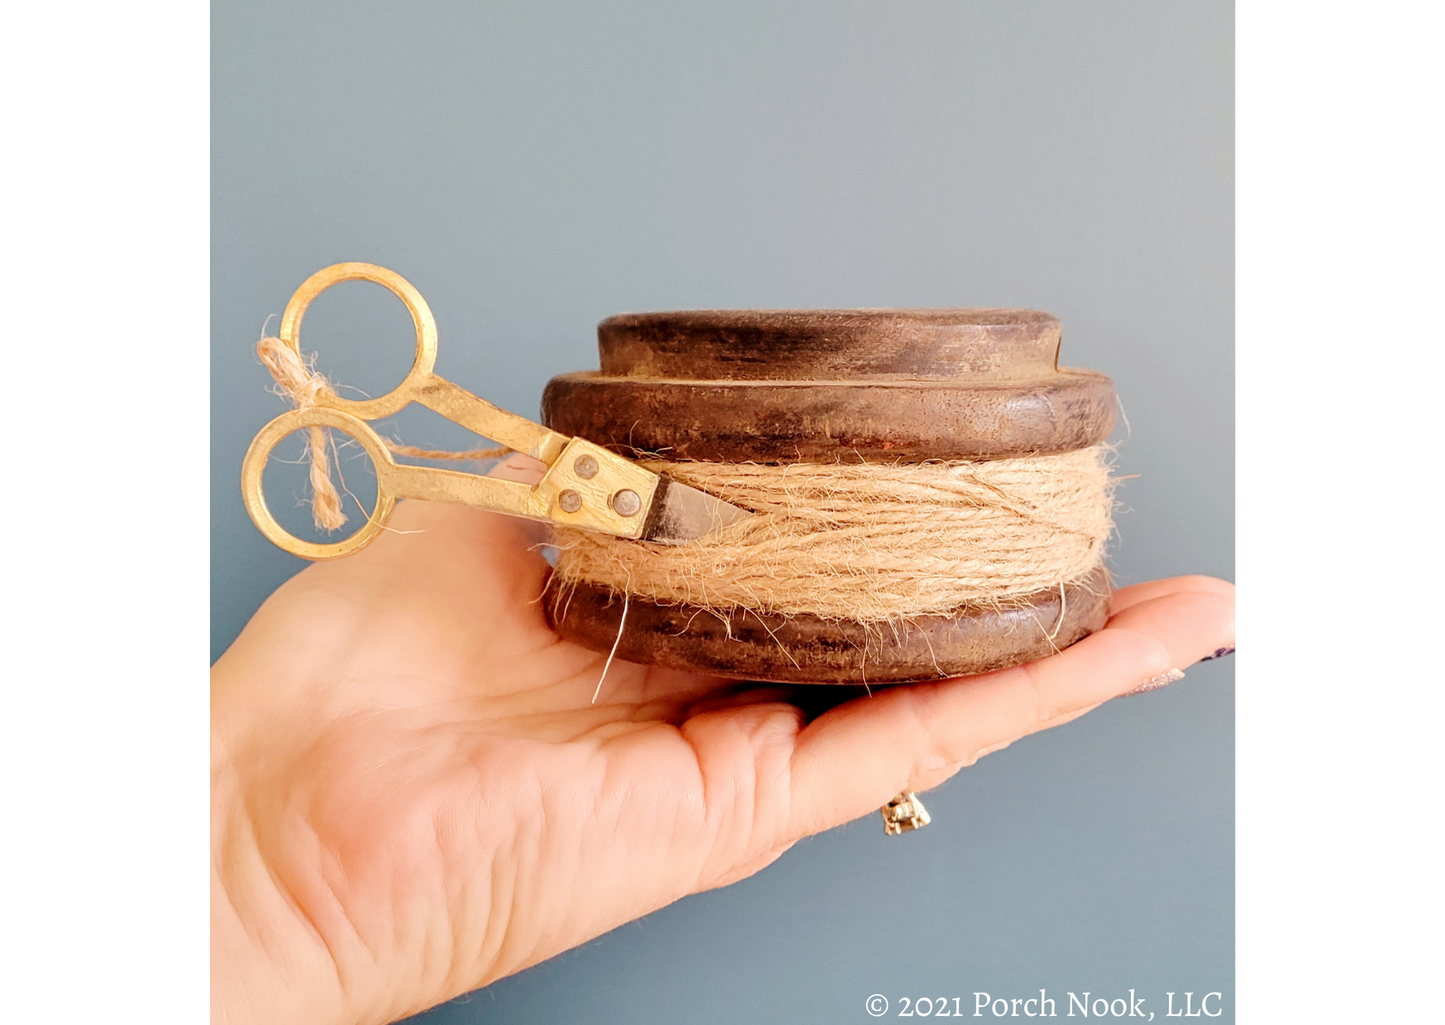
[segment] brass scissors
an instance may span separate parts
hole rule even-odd
[[[298,354],[301,320],[312,301],[324,290],[341,282],[363,280],[381,284],[403,301],[416,328],[416,356],[410,372],[396,389],[378,398],[351,400],[328,393],[317,397],[316,404],[282,414],[263,427],[247,450],[242,469],[242,493],[249,515],[263,534],[281,549],[310,560],[344,557],[368,545],[383,529],[399,497],[458,503],[516,516],[629,538],[677,544],[696,539],[751,514],[711,495],[659,475],[585,439],[569,437],[497,407],[432,373],[438,344],[435,320],[420,293],[401,276],[381,266],[352,262],[327,267],[308,278],[292,296],[282,316],[279,339]],[[270,453],[281,440],[296,430],[314,427],[336,428],[355,439],[373,462],[377,476],[377,500],[365,524],[350,537],[335,543],[312,543],[291,535],[276,521],[265,503],[261,478]],[[415,401],[482,436],[543,462],[549,468],[536,486],[467,473],[396,463],[380,437],[366,422],[394,414]]]

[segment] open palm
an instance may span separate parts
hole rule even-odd
[[[390,1022],[526,967],[690,893],[726,884],[760,870],[799,839],[874,811],[900,790],[933,787],[978,758],[1233,643],[1233,585],[1204,576],[1164,580],[1119,591],[1107,627],[1048,660],[979,677],[885,689],[854,697],[850,690],[745,684],[614,661],[595,704],[591,703],[605,657],[563,641],[546,626],[539,599],[548,569],[530,523],[461,507],[407,501],[398,507],[389,532],[361,554],[305,569],[272,596],[213,670],[213,995],[217,1022]]]

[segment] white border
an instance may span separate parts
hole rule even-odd
[[[1441,672],[1435,652],[1440,634],[1440,375],[1442,15],[1439,5],[1241,3],[1237,27],[1239,476],[1238,837],[1238,1004],[1240,1022],[1410,1021],[1439,1016],[1440,772]]]
[[[4,792],[3,1019],[16,1022],[83,1020],[204,1021],[208,1013],[207,453],[209,40],[206,4],[164,2],[143,4],[10,4],[0,45],[4,161],[0,165],[5,348],[4,609],[0,621],[4,703],[0,771]]]
[[[26,1021],[105,1017],[113,1007],[156,1021],[199,1021],[206,1012],[205,642],[208,26],[204,4],[24,6],[10,12],[0,51],[5,139],[3,256],[7,346],[4,663],[5,950],[7,1018]],[[1440,673],[1439,431],[1441,232],[1439,7],[1423,4],[1305,5],[1241,4],[1238,42],[1240,455],[1239,1020],[1248,1021],[1407,1020],[1432,1013],[1437,966]]]

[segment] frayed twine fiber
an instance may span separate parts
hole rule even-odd
[[[292,348],[278,337],[262,337],[257,344],[257,355],[276,381],[278,393],[290,399],[298,409],[305,409],[337,396],[326,377],[318,372]],[[339,493],[331,478],[329,449],[334,452],[335,446],[328,428],[310,427],[308,440],[309,476],[313,521],[318,529],[333,532],[348,523]],[[479,460],[499,457],[512,451],[506,447],[456,452],[421,449],[397,443],[383,437],[381,441],[393,454],[436,460]]]
[[[1112,526],[1113,486],[1105,445],[1057,455],[915,464],[804,464],[776,465],[640,460],[643,466],[754,511],[755,515],[693,543],[671,546],[561,528],[553,534],[559,553],[557,573],[562,586],[584,581],[665,604],[686,603],[719,613],[736,610],[881,623],[956,611],[968,606],[1013,604],[1029,594],[1084,579],[1101,563]]]

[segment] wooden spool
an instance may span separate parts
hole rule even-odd
[[[630,457],[763,463],[970,460],[1062,453],[1095,445],[1111,433],[1117,403],[1111,381],[1099,372],[1057,367],[1062,325],[1050,314],[1025,310],[700,311],[618,315],[599,324],[600,371],[558,375],[545,387],[542,415],[547,427],[583,437]],[[895,628],[825,620],[810,615],[776,616],[737,611],[724,618],[689,605],[664,605],[633,595],[617,654],[626,660],[736,678],[795,683],[894,683],[978,673],[1041,658],[1103,626],[1110,594],[1103,567],[1081,583],[1028,596],[1028,607],[918,617]],[[559,634],[595,650],[610,651],[617,640],[623,598],[604,587],[581,583],[568,596],[548,587],[546,613]]]

